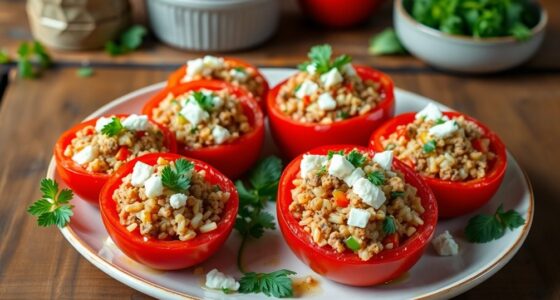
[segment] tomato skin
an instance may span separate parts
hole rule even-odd
[[[178,153],[204,161],[215,167],[230,178],[235,179],[239,177],[253,165],[257,160],[264,141],[264,116],[259,106],[251,95],[244,90],[222,81],[204,80],[185,83],[171,88],[166,88],[149,100],[145,105],[142,113],[151,116],[153,109],[158,107],[159,103],[165,99],[169,92],[176,94],[181,94],[193,90],[207,89],[210,90],[220,90],[226,88],[236,95],[241,103],[245,114],[248,118],[252,128],[250,132],[244,134],[233,142],[220,145],[216,145],[199,149],[191,149],[179,142],[177,142]]]
[[[99,117],[94,119],[88,120],[76,125],[62,134],[55,145],[54,149],[54,153],[56,164],[57,173],[66,184],[79,196],[83,199],[89,202],[97,205],[98,201],[99,193],[102,187],[107,181],[110,176],[108,174],[91,172],[87,171],[73,161],[71,158],[64,155],[64,151],[79,130],[87,126],[94,126]],[[164,138],[164,143],[167,149],[171,152],[177,152],[175,137],[168,129],[149,118],[150,122],[156,125],[162,131]],[[116,114],[114,115],[121,118],[128,116],[127,114]]]
[[[129,157],[130,151],[129,153],[128,147],[124,146],[121,146],[116,155],[115,154],[116,159],[121,160],[125,160]]]
[[[343,192],[339,190],[335,190],[333,193],[336,205],[340,207],[346,207],[349,205],[349,201],[344,192]]]
[[[380,104],[367,114],[350,118],[330,124],[302,123],[293,120],[280,111],[276,104],[276,99],[281,87],[287,80],[277,85],[269,92],[267,102],[267,108],[271,132],[275,142],[285,158],[291,159],[298,155],[316,147],[326,145],[338,143],[342,143],[362,145],[367,145],[368,139],[372,131],[394,115],[395,104],[394,99],[394,90],[393,83],[390,77],[378,71],[368,67],[353,65],[357,73],[363,80],[371,80],[379,82],[381,85],[380,89],[384,92],[385,98]]]
[[[498,136],[487,127],[479,121],[467,115],[456,112],[444,112],[444,114],[450,118],[460,116],[464,116],[466,120],[474,122],[485,132],[485,136],[490,140],[490,150],[496,154],[496,158],[492,163],[486,177],[479,179],[462,182],[452,182],[424,176],[422,177],[432,189],[438,201],[439,213],[439,218],[451,218],[467,214],[481,207],[489,201],[498,189],[504,177],[507,164],[507,158],[505,146]],[[381,137],[387,137],[394,132],[397,126],[413,122],[415,117],[415,113],[404,113],[387,122],[376,130],[372,135],[370,139],[370,147],[376,151],[383,151],[383,147],[381,143]]]
[[[151,153],[132,160],[119,169],[108,181],[101,191],[99,198],[100,213],[104,224],[113,241],[127,256],[151,268],[163,270],[174,270],[186,268],[201,263],[215,253],[226,241],[233,228],[237,214],[239,203],[237,191],[232,181],[213,167],[201,161],[170,153]],[[197,235],[194,239],[187,241],[174,240],[170,241],[162,241],[154,239],[146,240],[137,230],[130,232],[120,223],[116,208],[116,203],[112,197],[114,191],[122,183],[122,178],[131,173],[136,162],[140,161],[154,166],[160,156],[172,162],[180,158],[185,158],[193,162],[196,170],[206,170],[206,180],[213,184],[217,184],[222,190],[230,193],[230,197],[225,206],[222,218],[218,223],[217,229],[207,233]]]
[[[224,61],[230,62],[233,65],[251,69],[255,71],[256,76],[261,78],[263,83],[263,92],[259,95],[253,95],[253,96],[259,105],[264,114],[266,110],[265,100],[267,95],[269,91],[269,87],[268,83],[266,79],[262,74],[257,67],[243,60],[237,58],[229,57],[224,57]],[[183,84],[181,81],[185,75],[187,66],[184,65],[174,71],[168,78],[167,85],[168,88]],[[242,85],[241,88],[246,89]]]
[[[381,0],[299,0],[299,3],[304,13],[317,22],[328,27],[337,28],[343,28],[352,26],[361,23],[370,17],[375,10],[383,1]]]
[[[419,259],[434,233],[437,221],[437,203],[433,194],[424,181],[411,169],[396,159],[393,162],[393,168],[402,172],[407,182],[418,189],[418,194],[425,209],[422,217],[424,224],[418,227],[417,232],[398,247],[384,251],[367,261],[361,261],[357,255],[349,251],[339,253],[329,247],[319,247],[311,242],[309,233],[305,232],[289,211],[289,206],[292,201],[291,192],[294,186],[292,181],[299,173],[302,154],[290,162],[284,170],[279,183],[279,190],[277,200],[277,216],[280,229],[288,245],[298,258],[319,274],[339,283],[356,286],[368,286],[383,283],[398,277],[412,267]],[[306,153],[326,155],[329,150],[342,150],[349,151],[354,148],[367,153],[374,155],[374,151],[361,146],[343,145],[333,145],[316,148]]]

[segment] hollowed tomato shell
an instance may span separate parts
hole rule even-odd
[[[83,199],[89,202],[97,205],[98,201],[99,193],[102,187],[109,179],[110,175],[105,173],[89,172],[73,161],[71,158],[64,155],[64,151],[75,137],[77,132],[88,126],[94,126],[99,118],[95,118],[81,123],[64,132],[59,138],[55,145],[54,151],[57,173],[66,184],[79,196]],[[171,152],[176,152],[176,146],[175,135],[170,132],[167,128],[149,118],[150,123],[154,124],[162,131],[164,138],[164,146]],[[115,114],[114,116],[121,118],[129,116],[126,114]]]
[[[202,89],[213,90],[229,89],[231,93],[237,96],[243,108],[244,113],[248,118],[252,129],[232,142],[220,145],[216,145],[197,149],[192,149],[177,140],[177,149],[180,154],[207,162],[219,170],[232,179],[238,178],[254,164],[258,158],[261,150],[264,139],[264,119],[263,114],[258,105],[248,92],[225,82],[219,81],[202,80],[185,83],[171,88],[166,88],[149,100],[145,105],[143,109],[143,113],[151,117],[153,109],[159,106],[160,102],[164,100],[170,92],[176,95],[185,93],[192,90],[198,90]]]
[[[281,87],[288,81],[286,80],[277,85],[269,92],[267,102],[267,109],[271,132],[275,142],[285,158],[291,159],[304,152],[319,146],[333,144],[354,144],[366,146],[372,131],[394,115],[395,104],[394,99],[394,88],[392,80],[386,75],[378,71],[368,67],[362,66],[354,66],[358,75],[364,80],[371,80],[380,83],[380,89],[385,96],[384,100],[368,113],[360,116],[356,116],[329,124],[303,123],[295,121],[280,111],[277,105],[276,100]]]
[[[474,211],[484,205],[491,199],[498,189],[504,177],[507,164],[507,156],[505,146],[498,136],[494,133],[486,126],[479,121],[466,115],[456,112],[444,112],[443,114],[450,118],[462,116],[478,125],[484,131],[484,136],[490,140],[490,150],[496,154],[496,158],[490,162],[486,176],[480,179],[471,180],[459,182],[449,181],[420,175],[433,191],[438,201],[439,215],[442,218],[449,218],[463,215]],[[414,121],[415,117],[415,113],[406,113],[398,116],[387,122],[375,131],[370,138],[370,147],[376,151],[383,151],[384,149],[381,143],[381,138],[387,138],[391,133],[395,132],[398,125],[405,125]]]
[[[390,281],[400,276],[414,265],[418,261],[433,235],[437,221],[438,209],[435,197],[425,182],[411,169],[403,163],[394,158],[392,168],[403,173],[406,181],[417,189],[417,193],[425,210],[421,217],[425,224],[418,227],[416,232],[394,249],[384,250],[367,261],[362,261],[357,255],[349,251],[338,253],[329,246],[320,247],[313,242],[310,234],[304,231],[289,211],[289,206],[292,201],[291,191],[294,187],[293,180],[299,176],[301,162],[303,155],[299,155],[285,169],[280,180],[277,202],[277,216],[280,229],[288,245],[297,257],[317,273],[339,283],[356,286],[370,286]],[[326,155],[329,150],[341,150],[350,151],[355,148],[364,153],[375,154],[373,150],[359,146],[345,145],[332,145],[316,148],[306,153],[311,154]]]
[[[129,257],[140,263],[155,269],[170,270],[183,269],[203,262],[216,252],[224,243],[233,229],[238,209],[239,201],[237,191],[232,181],[213,167],[198,160],[171,153],[152,153],[130,161],[118,170],[109,180],[103,188],[99,197],[100,212],[104,224],[111,238],[120,249]],[[130,233],[125,226],[120,224],[115,202],[112,197],[114,192],[122,182],[122,178],[131,173],[136,162],[140,161],[153,166],[159,157],[172,161],[183,158],[193,162],[197,171],[206,170],[206,178],[209,183],[218,185],[222,191],[230,193],[230,197],[226,204],[221,220],[217,223],[217,229],[199,235],[189,241],[146,239],[136,230]]]

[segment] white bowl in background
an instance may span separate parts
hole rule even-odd
[[[533,28],[531,38],[525,41],[518,41],[512,37],[475,38],[466,36],[448,34],[424,25],[412,18],[403,5],[403,0],[394,0],[394,23],[398,37],[409,52],[436,68],[467,73],[486,73],[502,71],[519,65],[531,58],[539,48],[544,38],[546,25],[548,20],[546,11],[541,6],[541,14],[539,23]]]
[[[280,10],[278,0],[146,0],[147,11],[153,31],[157,37],[167,44],[184,49],[203,51],[231,51],[251,47],[263,42],[272,36],[277,29]]]

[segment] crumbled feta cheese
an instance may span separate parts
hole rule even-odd
[[[438,236],[432,240],[432,244],[437,253],[441,256],[453,256],[458,254],[458,249],[459,249],[458,245],[455,241],[450,233],[446,229],[446,231]]]
[[[101,132],[103,128],[107,125],[112,122],[112,118],[111,117],[105,118],[107,117],[100,117],[96,122],[95,128],[96,132]]]
[[[198,58],[196,59],[187,61],[187,66],[186,70],[185,79],[190,80],[192,80],[194,77],[202,72],[204,68],[204,63],[202,58]]]
[[[431,127],[429,130],[429,134],[436,137],[441,138],[445,138],[451,135],[459,129],[459,128],[456,122],[452,120],[449,120],[445,122],[445,123]]]
[[[373,156],[373,161],[379,164],[383,169],[387,170],[391,170],[392,163],[393,159],[393,152],[391,151],[383,151],[385,152],[376,153],[374,157]]]
[[[353,77],[357,76],[357,72],[356,71],[352,65],[351,63],[347,63],[349,64],[345,64],[342,68],[343,73],[348,76]]]
[[[147,179],[152,175],[152,167],[149,165],[142,162],[136,162],[136,163],[133,168],[133,171],[131,177],[131,184],[134,186],[138,187],[142,186]]]
[[[180,114],[184,116],[193,126],[197,126],[201,121],[205,121],[209,118],[209,114],[203,109],[200,106],[196,101],[190,100],[186,102],[186,103],[182,110],[181,109]]]
[[[206,274],[206,280],[205,284],[207,288],[222,290],[226,289],[232,291],[238,291],[240,284],[231,276],[225,275],[224,273],[220,272],[215,268]]]
[[[357,208],[351,208],[349,214],[347,225],[361,228],[365,228],[367,225],[370,217],[370,213],[366,210]]]
[[[340,179],[343,179],[348,176],[351,175],[355,168],[344,156],[337,154],[336,154],[331,158],[331,162],[328,171],[329,175],[332,175]]]
[[[301,177],[304,178],[311,172],[315,170],[320,169],[321,166],[325,165],[327,161],[327,157],[323,155],[314,155],[304,154],[302,159],[300,163],[300,169]]]
[[[229,73],[235,80],[242,82],[246,81],[248,77],[248,74],[244,71],[234,68],[230,70]]]
[[[333,98],[330,93],[327,92],[320,95],[318,99],[318,104],[320,109],[327,111],[335,109],[337,105],[337,103]]]
[[[163,186],[162,182],[161,177],[155,174],[154,174],[144,182],[145,192],[146,196],[149,198],[153,198],[159,196],[163,194]]]
[[[144,131],[148,129],[149,121],[148,122],[148,117],[145,115],[141,115],[131,114],[126,118],[122,121],[122,125],[128,130],[135,131]]]
[[[225,128],[219,125],[216,125],[212,130],[212,135],[216,144],[221,144],[228,140],[231,135],[229,131]]]
[[[97,155],[97,148],[94,147],[90,145],[88,145],[78,152],[73,155],[72,158],[73,161],[80,165],[83,165],[92,161]]]
[[[375,209],[377,209],[382,206],[386,199],[384,192],[378,187],[365,178],[360,178],[354,183],[353,187],[353,191],[362,199],[364,203],[366,203],[371,206]]]
[[[343,81],[343,77],[342,76],[339,72],[337,68],[332,68],[330,71],[322,75],[321,75],[320,79],[326,89],[328,89],[333,86],[342,82]]]
[[[204,66],[213,69],[217,69],[222,67],[224,63],[224,59],[208,55],[205,55],[203,59]]]
[[[308,95],[310,95],[316,92],[319,88],[317,84],[310,80],[306,79],[301,84],[295,94],[297,98],[301,99]]]
[[[180,193],[175,194],[171,195],[169,201],[172,208],[177,209],[178,209],[185,206],[188,197],[184,194]]]
[[[355,184],[356,181],[365,176],[365,172],[360,168],[356,168],[351,174],[343,179],[348,186],[351,187]]]
[[[311,63],[306,66],[306,71],[311,75],[317,74],[316,73],[317,69],[316,65]]]
[[[425,118],[425,120],[434,120],[434,121],[440,118],[442,118],[443,115],[439,108],[433,103],[429,103],[427,106],[416,114],[415,117],[417,119]]]

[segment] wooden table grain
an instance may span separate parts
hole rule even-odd
[[[552,20],[545,43],[539,54],[527,65],[513,71],[495,75],[471,76],[440,73],[411,57],[374,58],[367,55],[367,40],[371,34],[389,24],[390,7],[386,6],[370,24],[353,31],[327,32],[306,24],[288,9],[284,15],[283,26],[277,36],[264,46],[235,54],[263,66],[293,66],[304,58],[309,46],[318,43],[332,43],[337,51],[353,54],[357,61],[385,69],[399,87],[432,98],[480,119],[499,134],[520,164],[528,173],[535,190],[536,207],[534,223],[527,240],[509,264],[487,281],[457,298],[464,299],[508,298],[519,299],[560,299],[560,243],[558,239],[558,213],[560,209],[560,178],[558,170],[560,166],[560,124],[560,3],[554,0],[544,1]],[[3,67],[10,79],[0,103],[0,251],[0,299],[53,299],[150,298],[109,277],[81,257],[64,239],[56,229],[38,229],[34,219],[25,212],[26,207],[40,196],[38,189],[39,180],[43,177],[52,154],[52,147],[59,134],[105,103],[132,90],[164,80],[168,72],[188,58],[201,54],[183,52],[152,41],[145,49],[118,59],[109,58],[101,52],[76,53],[54,52],[56,65],[39,80],[22,80],[16,77],[13,66]],[[18,40],[28,36],[22,1],[0,0],[0,48],[16,49]],[[88,78],[76,77],[76,67],[84,60],[88,60],[95,66],[95,76]]]

